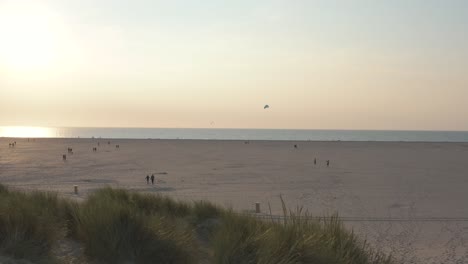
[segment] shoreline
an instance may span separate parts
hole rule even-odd
[[[361,140],[286,140],[276,139],[272,140],[266,139],[204,139],[192,139],[186,138],[182,139],[164,138],[99,138],[77,137],[0,137],[0,139],[8,139],[12,140],[16,139],[49,140],[126,140],[124,141],[131,140],[139,141],[146,140],[175,141],[210,141],[217,142],[215,141],[224,142],[300,142],[305,143],[309,142],[318,143],[411,143],[434,144],[467,144],[468,146],[468,141],[390,141],[368,140],[367,141]]]

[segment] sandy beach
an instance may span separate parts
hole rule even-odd
[[[267,213],[270,203],[273,215],[281,214],[280,193],[291,210],[300,206],[314,215],[321,216],[338,212],[346,224],[376,247],[390,253],[402,263],[468,263],[468,191],[468,143],[345,142],[315,142],[251,141],[247,144],[243,141],[88,139],[22,139],[0,138],[0,182],[13,188],[56,191],[64,196],[82,199],[94,190],[106,186],[119,187],[144,192],[160,193],[184,200],[195,200],[204,199],[241,211],[253,211],[255,202],[259,202],[263,212]],[[152,174],[156,177],[154,186],[146,183],[145,177]],[[73,193],[73,185],[78,185],[79,195]],[[16,147],[9,147],[9,143],[17,141]],[[73,154],[67,152],[67,148],[73,148]],[[66,162],[62,158],[63,153],[67,155]],[[326,160],[330,160],[330,167],[326,166]]]

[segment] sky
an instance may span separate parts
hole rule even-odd
[[[0,0],[0,126],[117,127],[159,127],[325,129],[455,130],[468,130],[468,0],[398,0],[387,1],[373,0],[337,1],[330,0],[302,1],[270,0],[203,1],[41,0]],[[262,109],[266,103],[270,109]]]

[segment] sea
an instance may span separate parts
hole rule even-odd
[[[190,139],[213,140],[272,140],[295,141],[376,141],[399,142],[468,142],[468,131],[413,131],[391,130],[326,130],[284,129],[230,129],[208,128],[86,128],[82,127],[78,128],[64,127],[24,127],[0,126],[0,137],[46,138],[111,138],[134,139]]]

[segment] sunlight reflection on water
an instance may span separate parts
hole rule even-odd
[[[54,137],[54,130],[53,128],[43,127],[21,126],[7,126],[5,127],[0,127],[0,137],[8,137],[31,138],[35,138]]]

